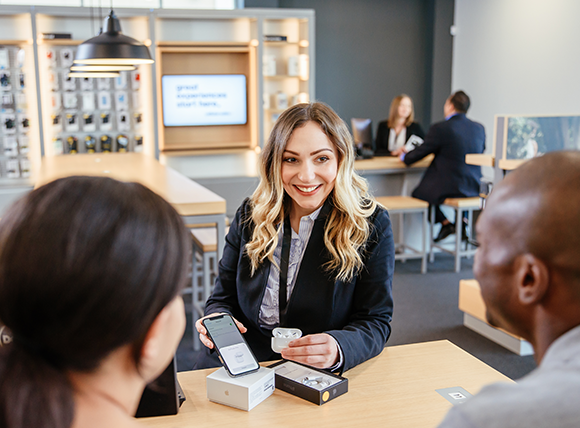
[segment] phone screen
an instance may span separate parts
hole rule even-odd
[[[231,375],[236,376],[260,369],[259,365],[250,349],[232,318],[228,315],[221,315],[215,317],[203,319],[203,323],[207,330],[210,337],[217,349],[227,370]]]

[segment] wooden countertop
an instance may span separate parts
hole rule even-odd
[[[428,155],[427,157],[409,166],[408,166],[398,158],[390,156],[379,157],[375,157],[371,159],[355,160],[355,170],[358,172],[368,172],[385,173],[392,172],[390,173],[402,172],[401,170],[423,169],[428,167],[431,163],[434,157],[433,155]]]
[[[80,154],[61,156],[44,157],[41,162],[36,187],[59,178],[76,175],[107,176],[121,181],[138,182],[142,184],[166,199],[182,216],[221,214],[226,212],[226,200],[174,170],[161,164],[155,159],[140,153],[100,153],[98,154]]]
[[[178,415],[139,420],[146,426],[162,428],[178,427],[213,428],[247,428],[295,427],[309,424],[322,428],[340,428],[385,426],[390,428],[433,427],[439,423],[452,405],[435,390],[459,386],[473,394],[477,393],[484,384],[499,381],[512,382],[508,378],[448,341],[436,341],[425,343],[388,347],[378,356],[345,373],[349,381],[349,392],[321,406],[316,405],[276,389],[274,394],[249,412],[244,411],[211,402],[206,397],[206,376],[216,369],[211,369],[178,373],[178,378],[187,398]]]

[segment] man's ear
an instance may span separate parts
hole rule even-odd
[[[522,305],[531,305],[539,303],[545,296],[549,287],[549,270],[544,262],[531,254],[527,253],[520,256],[516,262],[517,268],[518,299]]]

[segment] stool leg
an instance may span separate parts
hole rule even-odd
[[[210,253],[206,252],[203,256],[203,287],[204,293],[203,303],[202,307],[205,307],[205,304],[211,293],[211,270]]]
[[[474,235],[473,232],[474,228],[473,219],[473,209],[469,209],[468,212],[468,227],[469,225],[468,234],[468,239],[472,240]]]
[[[192,329],[192,336],[193,350],[196,352],[200,351],[200,345],[201,345],[197,331],[195,327],[196,322],[199,318],[199,314],[197,313],[196,304],[197,299],[199,299],[199,277],[197,272],[198,268],[196,247],[194,246],[192,253],[193,258],[192,263],[192,280],[191,307]]]
[[[427,220],[427,209],[422,210],[422,223],[423,221],[422,230],[422,253],[423,253],[421,269],[421,273],[424,274],[427,272],[427,255],[426,234],[428,229]]]
[[[434,230],[435,214],[435,210],[433,205],[431,205],[430,215],[431,219],[430,225],[429,228],[429,260],[432,264],[434,261],[434,251],[433,253],[434,247]]]
[[[462,223],[463,222],[462,217],[462,209],[458,207],[456,211],[455,232],[456,236],[455,255],[455,271],[458,272],[460,271],[461,253],[462,231],[463,230]]]

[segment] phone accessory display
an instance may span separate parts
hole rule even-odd
[[[21,113],[20,112],[17,116],[18,130],[21,133],[25,133],[29,132],[30,122],[28,117],[27,114]]]
[[[51,115],[52,123],[52,129],[53,133],[59,133],[63,131],[62,118],[63,117],[59,114],[53,114],[55,115]]]
[[[117,152],[127,152],[128,150],[129,141],[128,136],[120,134],[122,135],[118,135],[116,140],[117,144]]]
[[[46,57],[48,64],[49,67],[56,67],[57,63],[56,62],[56,54],[54,50],[52,49],[48,49],[46,52]]]
[[[7,110],[15,108],[14,107],[14,97],[12,93],[6,92],[1,94],[1,106],[3,110]]]
[[[95,119],[93,114],[83,114],[83,131],[86,132],[92,132],[96,131],[96,124]]]
[[[82,95],[82,109],[85,111],[91,111],[95,110],[95,96],[93,92],[84,92]]]
[[[111,95],[109,92],[102,91],[98,93],[98,109],[101,110],[110,110],[112,106]]]
[[[128,113],[129,112],[120,112],[117,116],[117,129],[120,131],[129,131],[131,127],[130,121],[130,117]]]
[[[94,79],[92,78],[84,78],[79,80],[81,80],[81,90],[84,91],[93,91],[94,89]]]
[[[117,91],[115,94],[115,106],[117,111],[123,111],[128,110],[129,105],[127,92],[123,91]]]
[[[58,91],[60,88],[59,82],[58,75],[56,72],[50,71],[48,73],[48,82],[52,91]]]
[[[74,58],[74,54],[72,49],[68,48],[63,48],[65,49],[61,49],[60,54],[61,67],[66,68],[72,66]]]
[[[29,135],[31,123],[27,110],[28,104],[25,93],[26,85],[26,76],[23,69],[26,55],[25,50],[17,46],[0,46],[0,139],[2,143],[0,154],[1,171],[3,176],[11,179],[30,176],[30,163],[27,157],[30,151]]]
[[[78,98],[76,93],[66,92],[63,95],[63,107],[66,109],[76,109],[78,105]]]
[[[85,148],[87,153],[95,153],[96,149],[96,140],[93,136],[89,135],[88,134],[85,138]]]
[[[67,139],[67,143],[68,153],[73,154],[79,153],[78,152],[78,138],[74,136],[69,136]]]
[[[75,113],[67,113],[66,116],[66,131],[69,132],[78,132],[79,130],[79,126],[78,115]]]
[[[133,90],[139,90],[140,88],[140,72],[139,70],[135,70],[131,72],[131,86]]]
[[[4,48],[0,48],[0,70],[6,69],[10,67],[9,54],[8,49]]]
[[[19,160],[16,158],[11,158],[7,160],[6,165],[6,176],[9,178],[19,178],[20,176],[20,169]]]
[[[111,79],[109,78],[100,78],[98,79],[97,80],[97,87],[99,91],[106,90],[110,90],[111,88]]]
[[[18,154],[18,145],[16,137],[12,136],[13,137],[6,137],[5,136],[3,146],[4,144],[4,155],[7,156],[17,156]]]
[[[76,89],[76,80],[78,79],[69,76],[69,72],[66,70],[62,72],[62,74],[63,90],[68,91],[75,91]]]
[[[135,137],[134,152],[142,153],[143,151],[143,137],[140,135],[136,135]]]
[[[5,135],[11,135],[16,133],[16,117],[14,114],[9,113],[0,115],[0,121],[2,125],[2,129]]]
[[[20,161],[20,174],[22,178],[26,178],[30,177],[30,160],[27,158],[21,158]]]
[[[115,85],[115,89],[126,89],[128,84],[127,74],[125,73],[120,73],[119,76],[114,79]]]
[[[20,135],[18,138],[18,142],[19,150],[20,154],[28,154],[29,152],[29,137],[25,135]]]
[[[53,92],[55,93],[51,93],[51,107],[53,111],[56,111],[61,110],[62,106],[62,98],[60,93],[59,93]]]
[[[107,135],[103,135],[102,137],[101,135],[101,150],[103,153],[107,153],[112,151],[112,139],[111,137]]]
[[[64,152],[63,142],[61,138],[54,138],[52,144],[53,142],[53,151],[54,155],[62,155]]]
[[[143,132],[140,95],[141,77],[139,70],[121,72],[119,78],[68,78],[69,67],[72,63],[77,46],[44,46],[46,54],[42,67],[48,74],[41,82],[44,86],[44,90],[50,94],[50,108],[52,127],[47,126],[56,145],[60,139],[64,144],[64,150],[53,147],[55,153],[89,153],[102,152],[142,150]],[[71,136],[81,142],[71,151],[68,143]]]
[[[10,71],[2,70],[4,71],[0,71],[0,90],[4,91],[8,91],[12,89],[11,79],[11,75]]]

